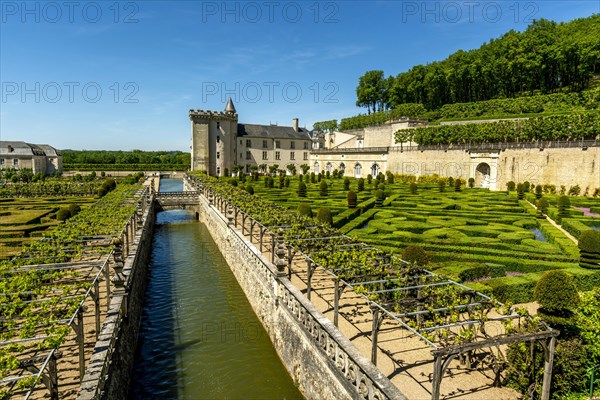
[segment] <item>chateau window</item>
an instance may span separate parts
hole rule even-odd
[[[19,164],[19,159],[13,159],[13,164],[14,166],[18,166]]]
[[[305,150],[309,149],[309,142],[306,142],[305,140],[304,144],[304,148]]]
[[[246,147],[251,147],[251,140],[247,139],[246,142]]]
[[[267,151],[263,151],[262,154],[262,158],[263,160],[267,160],[268,158],[268,153]]]
[[[290,158],[291,160],[295,160],[295,152],[290,152]]]
[[[250,173],[250,165],[247,164],[245,167],[246,171],[246,173]]]
[[[267,140],[263,140],[262,143],[262,147],[264,148],[268,148],[268,142]]]
[[[295,149],[295,143],[293,140],[290,144],[290,149]]]
[[[5,165],[5,159],[0,159],[0,165]]]
[[[216,154],[216,158],[219,159],[220,159],[220,152],[217,152]]]
[[[218,122],[216,123],[217,129],[220,129],[220,122]]]
[[[276,160],[280,160],[280,151],[276,151],[275,154],[275,158]]]
[[[221,136],[217,135],[216,140],[217,143],[220,143],[220,137]]]
[[[243,155],[243,153],[240,153],[240,159],[242,159]]]
[[[221,171],[220,167],[217,167],[216,172],[217,170],[217,176],[220,176],[220,171]]]
[[[308,160],[308,152],[304,152],[303,155],[303,160]]]
[[[252,159],[251,154],[251,152],[250,151],[246,151],[246,160],[250,160]]]
[[[243,143],[242,139],[241,141],[240,139],[240,145],[244,144]]]
[[[277,149],[281,148],[281,142],[280,140],[276,140],[275,143],[275,148],[279,148]]]

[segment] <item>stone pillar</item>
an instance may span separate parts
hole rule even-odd
[[[286,276],[285,270],[287,266],[286,255],[286,251],[284,243],[283,230],[279,229],[277,236],[277,247],[276,256],[277,256],[275,264],[277,268],[277,274],[278,278]]]

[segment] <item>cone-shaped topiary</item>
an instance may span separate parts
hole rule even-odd
[[[372,180],[373,178],[371,174],[368,174],[367,179],[367,183],[370,184],[372,183]]]
[[[347,178],[344,178],[344,184],[343,182],[344,188],[345,189],[343,190],[348,191],[350,187],[350,182],[349,178],[345,177]]]
[[[357,204],[357,195],[355,192],[351,191],[349,191],[347,195],[347,198],[348,208],[356,208]]]
[[[324,180],[320,182],[319,188],[319,192],[320,196],[325,197],[329,196],[328,195],[328,185],[326,181]]]
[[[394,182],[394,176],[392,172],[388,171],[386,173],[388,184],[393,184]]]
[[[516,191],[517,189],[518,199],[520,200],[524,199],[525,194],[524,196],[525,189],[524,185],[522,183],[518,183],[517,186]]]
[[[310,178],[311,183],[316,183],[316,176],[313,171],[312,173],[311,171]]]
[[[307,195],[307,188],[305,183],[304,182],[300,182],[299,184],[297,193],[299,197],[306,197]]]
[[[534,290],[534,298],[542,307],[544,313],[551,315],[563,315],[569,311],[574,310],[577,306],[580,299],[575,285],[571,276],[565,272],[560,270],[553,270],[545,272],[537,283]]]
[[[542,185],[538,184],[535,188],[535,195],[536,199],[540,199],[541,198],[543,193],[543,189]]]
[[[458,178],[454,180],[454,191],[456,192],[460,192],[461,190],[462,180],[459,178]]]
[[[286,177],[284,181],[284,185],[285,187],[289,187],[290,185],[290,178],[288,177]]]
[[[474,188],[475,184],[475,179],[471,177],[471,178],[468,179],[468,184],[469,188]]]
[[[333,224],[333,220],[331,212],[329,208],[320,208],[318,211],[317,216],[317,220],[324,224],[331,226]]]
[[[313,216],[313,212],[310,205],[308,204],[301,204],[298,206],[297,213],[300,215],[306,216],[312,218]]]
[[[439,192],[445,192],[445,189],[446,185],[445,181],[441,180],[437,182],[439,183],[438,184]]]
[[[363,178],[359,178],[358,181],[357,186],[358,184],[358,192],[364,191],[364,183],[365,183]]]
[[[593,269],[600,269],[600,231],[590,229],[582,232],[579,238],[578,246],[580,251],[580,265],[582,268]]]

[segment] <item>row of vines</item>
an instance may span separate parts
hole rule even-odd
[[[62,268],[56,263],[70,263],[81,261],[99,264],[112,249],[113,239],[119,236],[128,220],[134,212],[141,190],[138,185],[120,184],[93,206],[85,209],[47,234],[40,240],[26,246],[18,257],[0,262],[0,377],[6,384],[0,386],[0,399],[6,398],[11,390],[30,388],[36,384],[36,378],[18,380],[24,364],[30,359],[45,354],[63,344],[71,329],[66,322],[77,310],[90,284],[91,277],[95,272],[83,269]]]

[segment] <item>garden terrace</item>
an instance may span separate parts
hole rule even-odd
[[[473,360],[495,372],[494,383],[499,383],[504,364],[503,347],[509,343],[538,340],[547,348],[543,396],[548,399],[553,350],[558,333],[526,313],[503,306],[486,295],[423,268],[410,265],[391,253],[341,235],[331,228],[315,226],[314,221],[271,205],[268,221],[286,221],[286,229],[263,223],[246,210],[267,202],[214,178],[202,176],[189,178],[196,190],[204,193],[227,218],[256,244],[261,252],[268,253],[279,269],[287,269],[292,282],[305,292],[308,298],[319,308],[389,377],[404,391],[407,385],[417,383],[436,400],[442,395],[441,379],[454,358],[458,356],[468,360],[469,369]],[[477,387],[461,378],[448,377],[454,388],[468,387],[480,396],[484,386],[492,383],[474,370],[469,379],[483,384]],[[419,340],[427,346],[421,346],[414,340]],[[263,240],[265,236],[272,240]]]
[[[18,257],[0,263],[0,308],[2,312],[0,323],[0,398],[23,396],[27,399],[43,398],[60,399],[74,398],[107,310],[110,294],[122,279],[122,261],[132,253],[133,240],[142,217],[150,202],[148,192],[135,185],[122,184],[91,206],[44,236],[43,240],[31,243]]]

